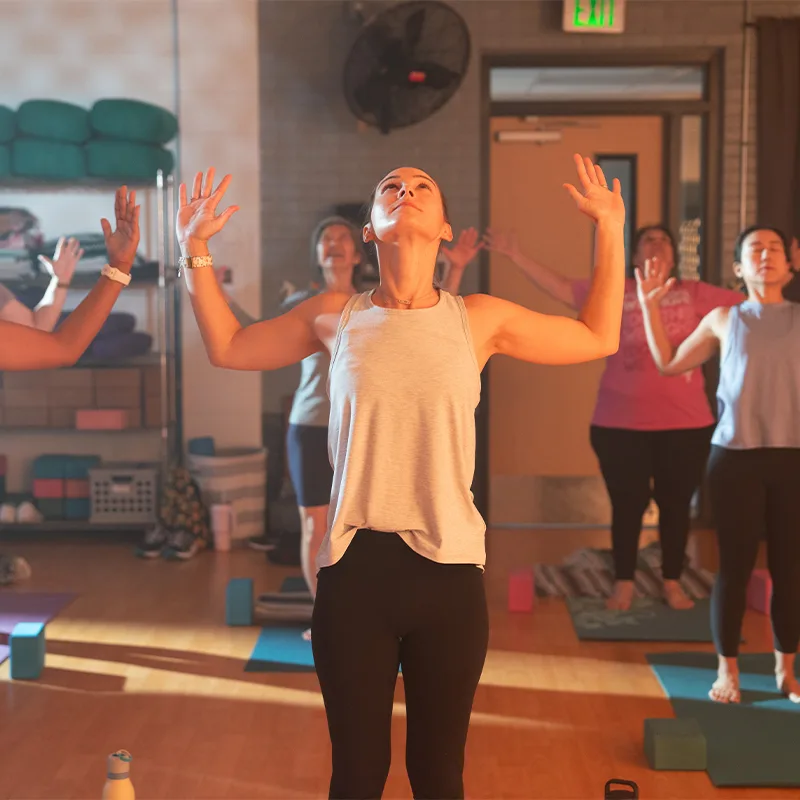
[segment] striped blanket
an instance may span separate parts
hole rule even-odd
[[[537,597],[591,597],[602,598],[611,595],[614,582],[613,560],[611,550],[583,549],[574,553],[560,565],[537,565],[535,569],[535,584]],[[656,543],[639,550],[635,586],[636,594],[640,597],[657,597],[662,595],[661,554],[660,546]],[[686,565],[680,582],[687,594],[696,600],[709,597],[714,578],[713,573]]]

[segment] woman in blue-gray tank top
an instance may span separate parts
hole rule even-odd
[[[712,628],[718,656],[718,677],[709,693],[713,701],[740,702],[740,689],[737,659],[748,584],[756,559],[760,540],[766,538],[772,587],[771,611],[774,639],[776,684],[779,692],[800,704],[800,686],[794,672],[795,657],[800,641],[800,537],[798,533],[797,480],[800,470],[800,305],[784,300],[783,289],[792,276],[788,242],[782,231],[756,225],[743,231],[736,241],[734,270],[747,289],[747,300],[734,308],[718,308],[709,313],[690,336],[676,348],[668,338],[660,318],[658,302],[669,286],[659,287],[646,272],[637,274],[639,298],[645,315],[648,345],[661,372],[676,376],[704,363],[719,351],[721,356],[717,395],[719,420],[712,438],[712,450],[708,464],[708,485],[716,519],[720,564],[711,602]]]
[[[383,793],[391,758],[392,709],[398,670],[402,669],[407,719],[406,766],[414,798],[464,798],[464,754],[472,705],[488,646],[488,614],[483,582],[485,527],[470,492],[475,466],[475,411],[480,398],[480,373],[491,355],[500,354],[534,363],[567,364],[603,358],[616,351],[619,343],[624,287],[624,206],[618,180],[610,190],[599,166],[575,156],[581,190],[566,185],[578,208],[596,224],[594,281],[577,319],[539,314],[514,303],[486,295],[456,296],[435,286],[434,274],[441,243],[454,238],[445,201],[436,181],[420,169],[402,167],[386,175],[373,191],[362,237],[377,246],[381,284],[361,294],[322,292],[277,318],[242,328],[226,304],[211,267],[207,241],[223,227],[236,208],[216,213],[231,176],[214,189],[214,171],[196,176],[191,199],[182,185],[176,229],[192,305],[211,363],[228,369],[273,370],[327,350],[331,359],[328,386],[331,406],[328,447],[334,471],[327,531],[317,559],[317,592],[312,621],[312,651],[325,706],[332,749],[331,798],[379,798]]]

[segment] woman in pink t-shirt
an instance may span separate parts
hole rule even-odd
[[[676,247],[674,237],[668,229],[660,225],[641,228],[634,235],[633,260],[626,282],[619,352],[607,358],[589,434],[612,504],[612,541],[616,578],[615,592],[608,601],[609,608],[626,609],[631,605],[642,519],[652,497],[658,505],[665,601],[674,608],[690,608],[693,604],[680,585],[690,522],[690,502],[702,477],[714,421],[699,367],[675,381],[660,375],[650,356],[632,269],[649,261],[664,282],[676,270]],[[736,305],[744,299],[743,293],[692,280],[678,280],[661,300],[661,314],[674,346],[683,341],[713,307]],[[487,233],[487,247],[510,258],[538,288],[576,310],[583,306],[591,284],[590,279],[572,280],[549,269],[522,254],[513,237],[492,231]]]

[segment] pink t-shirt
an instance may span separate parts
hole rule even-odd
[[[625,290],[619,351],[607,359],[600,385],[592,424],[603,427],[643,430],[657,430],[699,428],[713,425],[714,419],[705,393],[704,378],[701,367],[677,377],[663,376],[658,372],[647,344],[642,313],[638,300],[635,280],[627,279]],[[675,284],[661,301],[661,314],[669,339],[675,347],[690,334],[706,314],[716,307],[736,305],[746,299],[743,293],[711,285],[702,281],[684,280]],[[580,308],[588,296],[590,279],[576,281],[572,284],[576,306]]]

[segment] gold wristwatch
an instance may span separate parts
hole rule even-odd
[[[184,257],[179,257],[178,268],[178,277],[180,277],[184,269],[198,269],[213,266],[213,259],[211,255],[206,256]]]

